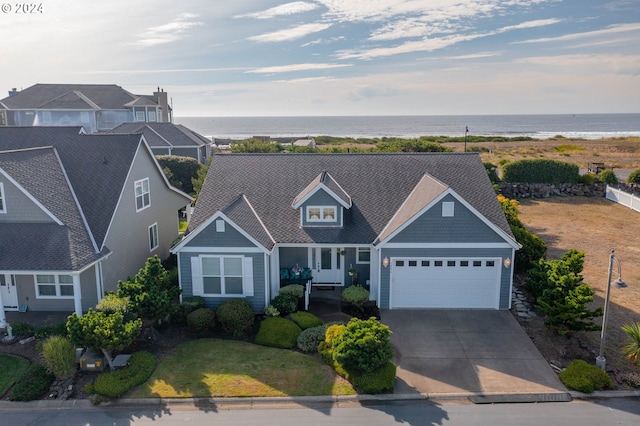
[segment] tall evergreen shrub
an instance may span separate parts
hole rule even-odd
[[[530,183],[545,183],[549,184],[576,183],[579,179],[579,168],[577,165],[556,160],[540,159],[524,159],[508,163],[503,166],[502,181],[507,182]]]

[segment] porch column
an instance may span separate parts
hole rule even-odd
[[[6,320],[6,316],[4,308],[4,303],[2,297],[2,293],[0,290],[0,328],[6,328],[7,324]]]
[[[79,274],[75,274],[71,276],[73,280],[74,298],[74,306],[75,312],[78,316],[82,316],[82,301],[81,303],[82,296],[80,278]]]

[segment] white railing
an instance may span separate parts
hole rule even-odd
[[[606,192],[606,198],[610,200],[628,207],[636,211],[640,212],[640,197],[638,196],[620,189],[611,187],[612,186],[607,185]]]

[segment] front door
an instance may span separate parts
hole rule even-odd
[[[343,271],[341,255],[341,249],[333,247],[315,247],[309,249],[310,253],[310,265],[312,265],[313,271],[313,284],[339,285],[343,285]]]
[[[15,276],[8,274],[0,274],[0,291],[5,311],[18,311],[18,298],[15,281]]]

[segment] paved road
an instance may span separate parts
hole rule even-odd
[[[557,425],[640,425],[640,400],[636,398],[585,402],[530,404],[496,404],[476,405],[463,401],[438,403],[431,401],[425,401],[369,403],[365,406],[339,407],[329,404],[306,407],[298,406],[283,408],[224,409],[213,407],[195,407],[191,405],[164,406],[155,408],[145,407],[95,407],[91,409],[78,409],[30,410],[23,412],[12,409],[0,414],[0,425],[109,425],[128,426],[155,425],[249,425],[272,426],[295,425],[343,425],[358,426],[402,424],[407,425],[520,425],[524,426]]]

